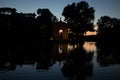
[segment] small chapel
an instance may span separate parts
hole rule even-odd
[[[53,39],[54,40],[69,40],[68,34],[69,35],[68,31],[69,27],[67,23],[64,22],[60,19],[61,20],[55,23],[53,23],[53,37],[52,35]]]

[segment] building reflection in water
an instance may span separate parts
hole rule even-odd
[[[58,61],[62,61],[66,59],[71,51],[73,51],[77,48],[76,44],[70,43],[64,43],[60,42],[62,43],[52,43],[52,55],[53,59],[57,60]]]
[[[59,54],[65,53],[69,53],[69,52],[74,50],[78,47],[77,46],[76,44],[64,43],[61,44],[60,42],[58,45],[58,50]]]
[[[19,49],[14,50],[14,48],[9,51],[9,50],[5,52],[3,53],[5,54],[1,54],[0,61],[0,70],[15,70],[17,65],[22,66],[25,64],[37,65],[36,66],[36,70],[40,70],[47,69],[45,70],[49,69],[49,67],[55,64],[55,62],[59,61],[58,62],[64,61],[68,58],[69,58],[72,52],[73,57],[75,53],[76,54],[75,50],[76,51],[77,49],[79,53],[80,48],[78,47],[82,45],[74,43],[42,43],[40,47],[38,48],[29,49],[27,48],[28,49],[25,48],[24,50],[19,48]],[[87,49],[90,47],[88,46],[92,47],[89,44],[91,43],[85,42],[83,47],[86,51],[90,49]],[[93,50],[97,49],[95,48],[94,47],[94,43],[91,45],[93,46]],[[18,45],[21,46],[25,46],[23,45]],[[92,49],[91,50],[92,52]]]

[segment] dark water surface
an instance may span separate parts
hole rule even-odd
[[[99,44],[96,42],[86,42],[86,41],[83,43],[42,43],[38,45],[35,45],[31,47],[30,45],[25,45],[21,43],[20,43],[11,48],[7,48],[5,49],[3,48],[0,54],[0,80],[120,80],[120,52],[118,48],[116,47],[112,47]]]

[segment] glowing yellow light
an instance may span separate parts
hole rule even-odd
[[[61,29],[60,28],[59,33],[63,33],[63,30]]]

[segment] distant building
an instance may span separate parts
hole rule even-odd
[[[68,27],[70,26],[66,25],[68,24],[60,20],[59,22],[53,23],[53,37],[52,35],[53,40],[69,40],[68,35],[69,34],[68,31]]]

